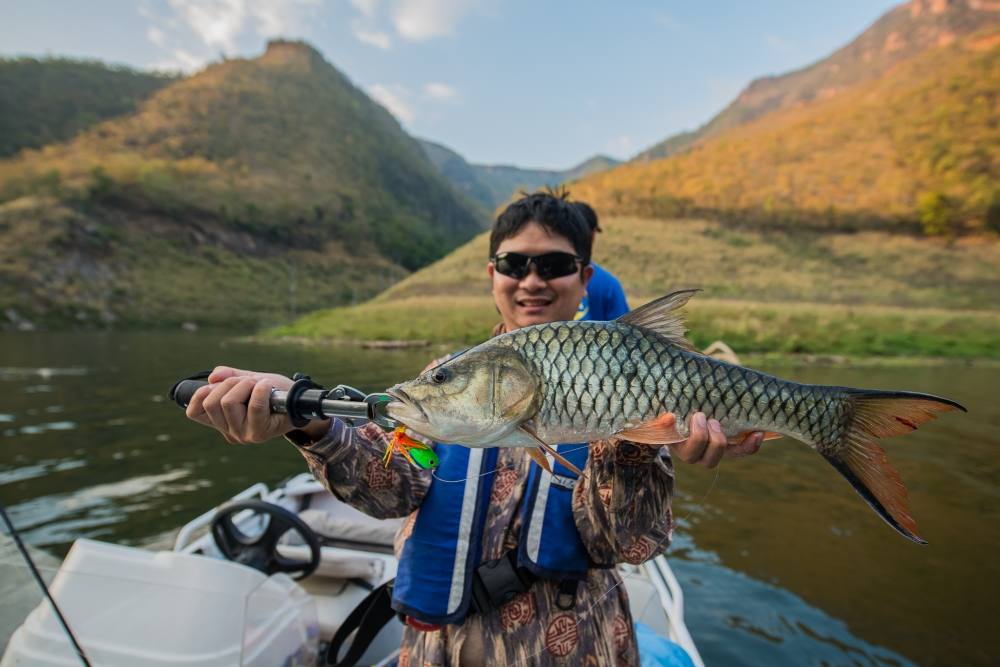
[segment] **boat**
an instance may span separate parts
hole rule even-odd
[[[397,564],[392,545],[402,519],[376,520],[339,501],[308,473],[302,473],[271,489],[259,482],[188,522],[178,531],[172,549],[138,548],[79,538],[49,579],[49,589],[67,626],[45,598],[31,610],[9,638],[0,667],[42,667],[76,665],[147,667],[309,666],[326,664],[326,649],[350,614],[372,591],[395,576]],[[664,555],[637,566],[619,565],[628,594],[644,665],[665,647],[680,648],[665,664],[704,666],[685,623],[683,592]],[[376,635],[356,664],[373,667],[388,667],[397,663],[403,626],[394,616]],[[0,554],[10,566],[14,553]],[[82,648],[85,659],[75,650],[74,641]]]

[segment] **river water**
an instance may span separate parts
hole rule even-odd
[[[668,556],[685,590],[687,622],[707,664],[802,665],[990,664],[1000,660],[996,605],[1000,595],[1000,462],[1000,375],[995,367],[956,366],[871,368],[787,367],[762,369],[797,381],[932,392],[960,401],[970,414],[950,414],[901,439],[888,441],[886,450],[909,488],[913,513],[929,546],[913,545],[884,525],[826,462],[802,444],[786,440],[768,443],[756,457],[725,462],[714,472],[678,463],[676,511],[678,531]],[[306,371],[328,386],[344,382],[374,392],[417,373],[439,350],[373,351],[342,347],[307,348],[236,342],[219,335],[170,333],[0,333],[0,498],[28,543],[61,556],[78,536],[138,545],[162,542],[183,523],[259,480],[272,485],[306,469],[296,450],[280,441],[254,446],[230,446],[210,430],[190,422],[166,398],[166,390],[183,375],[218,364],[284,372]]]

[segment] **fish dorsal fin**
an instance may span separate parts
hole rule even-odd
[[[679,311],[699,289],[688,289],[673,292],[633,310],[618,318],[618,322],[656,333],[666,338],[672,343],[690,350],[694,350],[693,346],[685,337],[686,330],[682,316]]]

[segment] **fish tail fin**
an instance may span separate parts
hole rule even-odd
[[[883,520],[905,537],[919,544],[926,544],[925,540],[918,536],[916,523],[910,513],[907,491],[898,472],[890,463],[884,451],[877,443],[879,439],[904,434],[916,429],[919,425],[935,418],[936,413],[958,409],[966,411],[964,407],[951,400],[930,395],[910,392],[889,392],[851,389],[846,392],[853,407],[853,416],[840,442],[833,448],[836,453],[823,453],[824,457],[849,481],[858,493]]]

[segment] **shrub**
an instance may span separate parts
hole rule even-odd
[[[926,236],[940,236],[953,234],[956,230],[957,218],[954,203],[943,193],[936,191],[923,193],[919,198],[917,208],[923,232]]]

